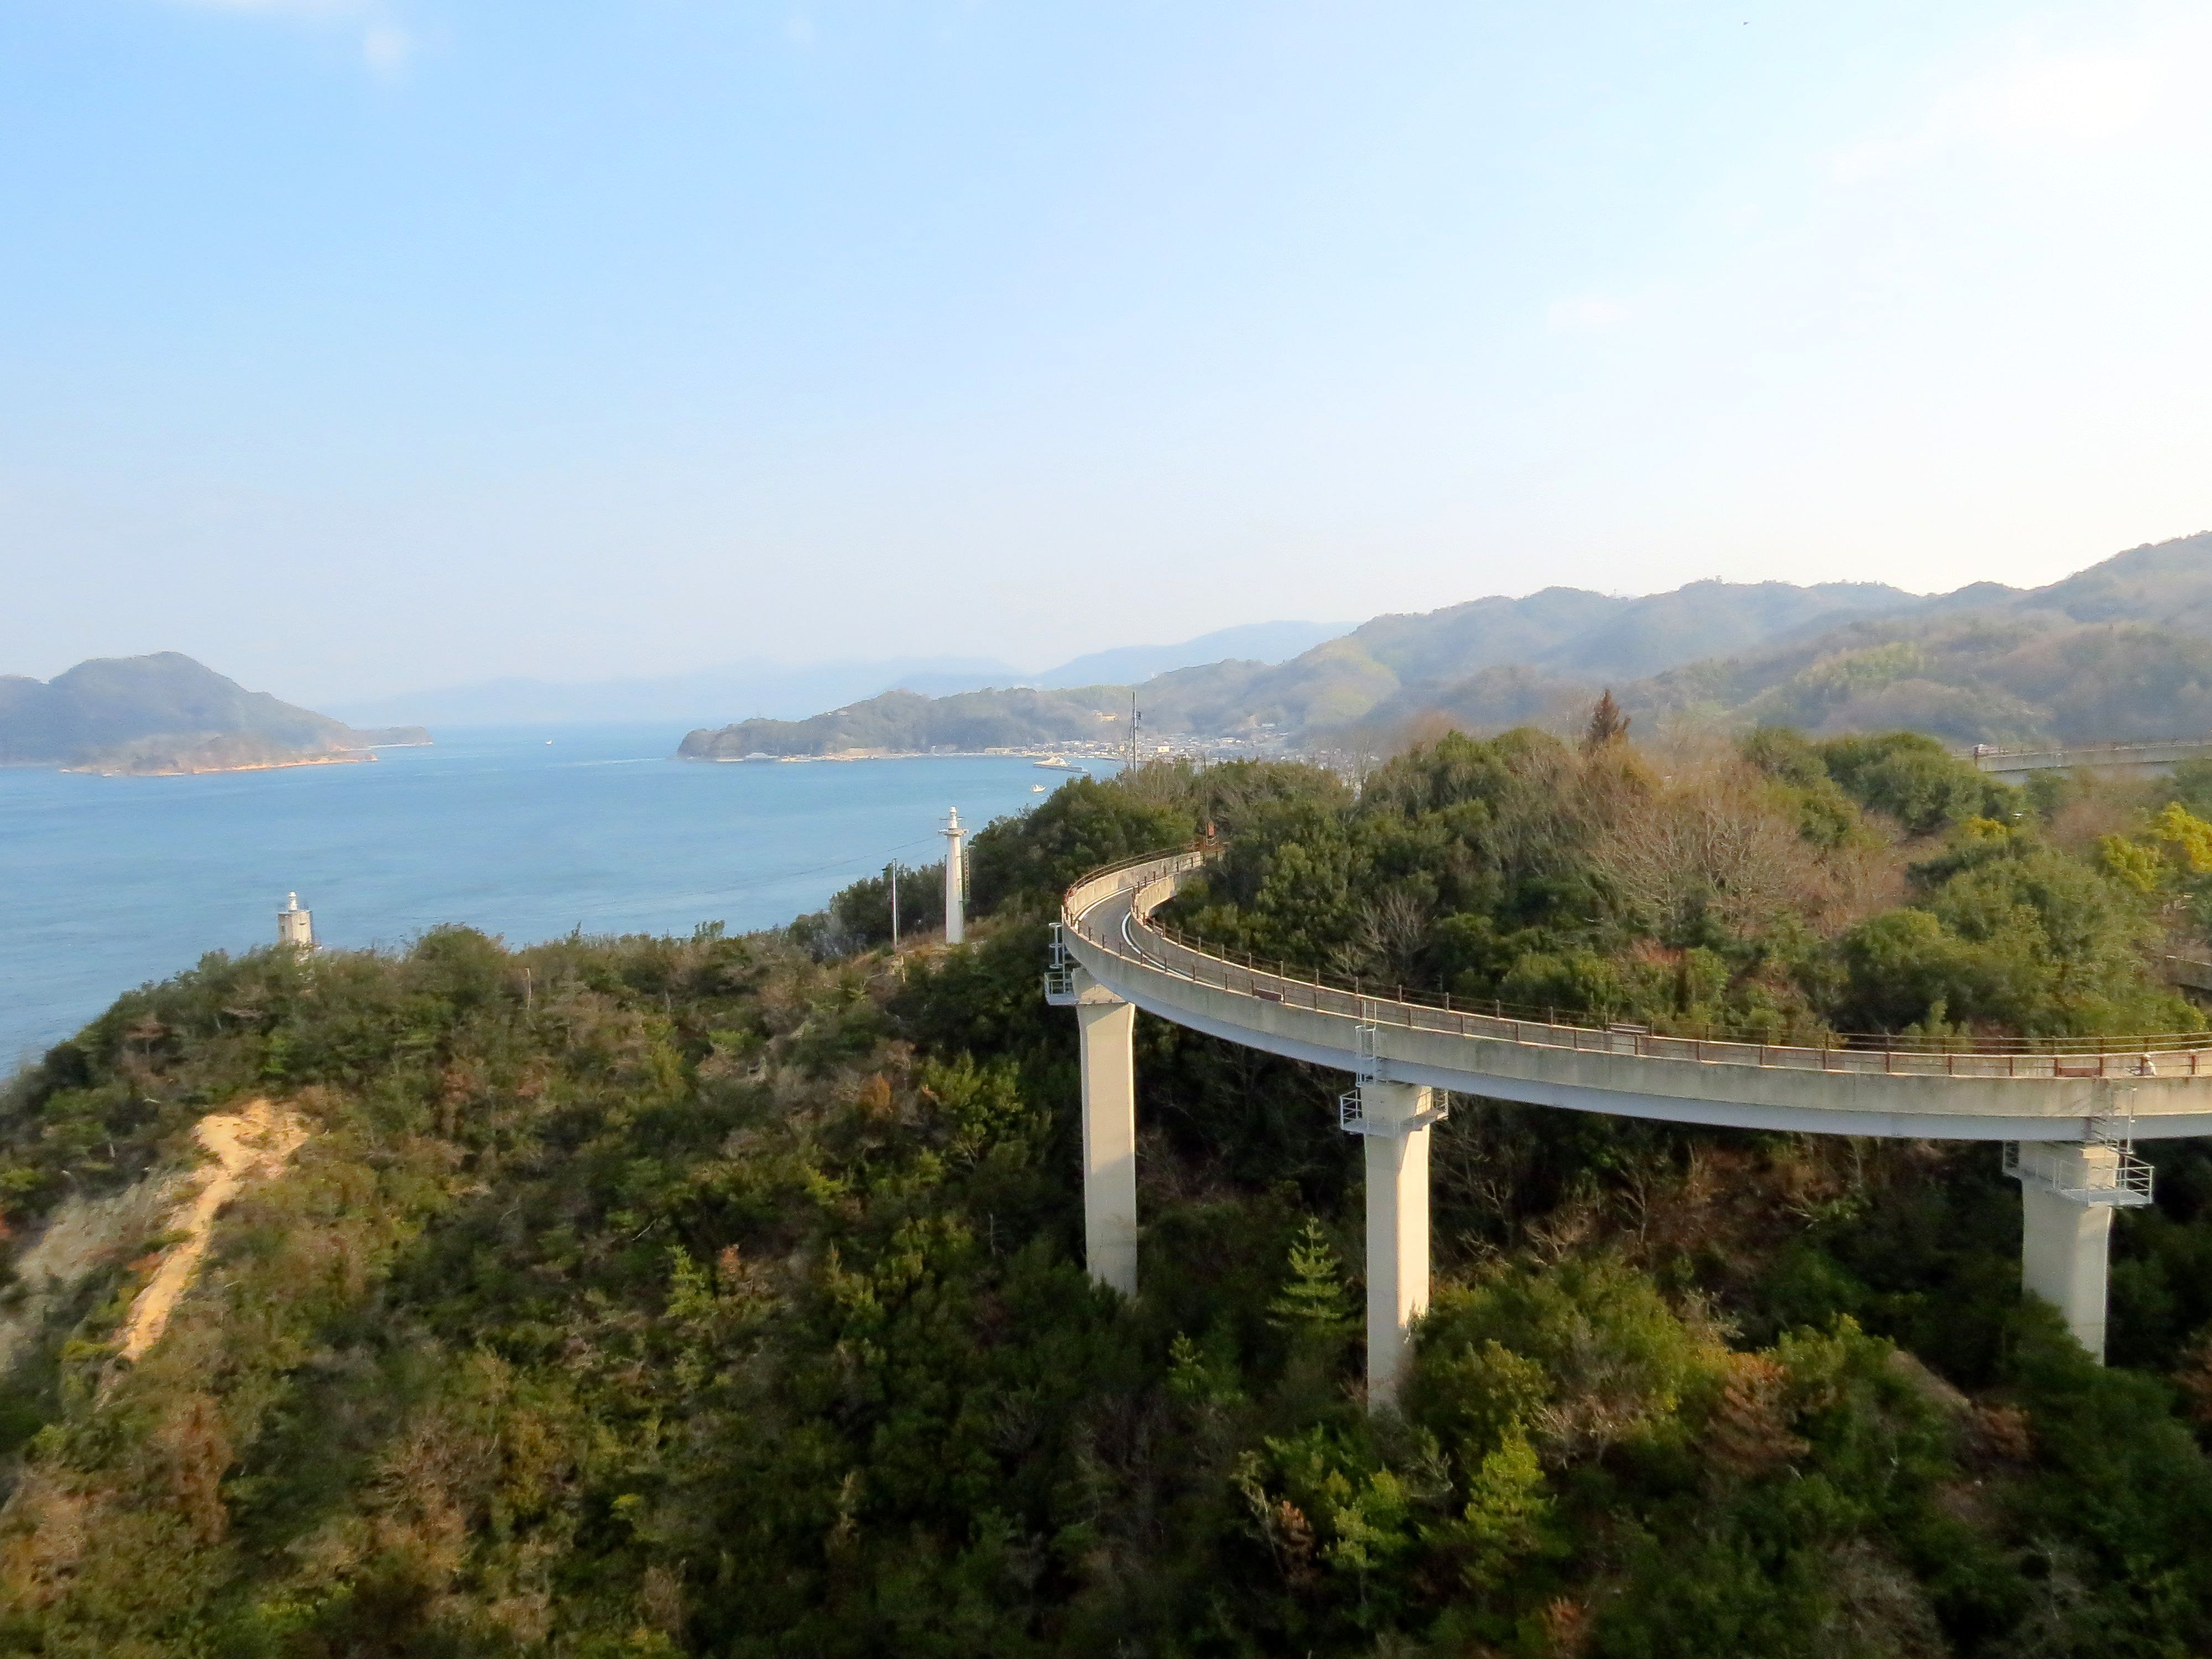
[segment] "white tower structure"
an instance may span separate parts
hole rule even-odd
[[[948,824],[940,831],[947,839],[945,868],[945,925],[946,943],[957,945],[963,941],[965,866],[963,850],[963,832],[956,807],[950,810]]]
[[[277,912],[277,939],[280,945],[290,945],[303,950],[313,950],[314,946],[311,912],[300,907],[296,892],[288,893],[287,904]]]

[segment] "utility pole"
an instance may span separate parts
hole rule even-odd
[[[1128,767],[1133,772],[1138,763],[1138,738],[1139,718],[1137,704],[1137,693],[1132,690]]]
[[[887,865],[890,895],[891,946],[895,954],[898,947],[900,927],[897,877],[897,864],[895,859]]]

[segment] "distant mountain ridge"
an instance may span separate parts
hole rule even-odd
[[[1527,667],[1483,672],[1370,711],[1342,736],[1372,740],[1395,724],[1426,717],[1480,731],[1525,722],[1566,726],[1608,684],[1631,714],[1741,725],[1783,723],[1818,734],[1903,727],[1956,743],[2146,738],[2212,732],[2212,532],[2132,549],[2042,588],[2023,591],[1987,582],[1920,600],[1908,607],[1787,635],[1747,651],[1680,665],[1633,682],[1601,673],[1549,674]]]
[[[1276,621],[1232,627],[1174,644],[1127,647],[1089,653],[1035,677],[1032,683],[1042,689],[1069,689],[1108,684],[1133,685],[1177,670],[1228,660],[1273,664],[1290,659],[1328,641],[1353,631],[1356,624]]]
[[[1656,713],[1717,714],[1831,732],[1887,726],[1920,730],[1956,743],[2146,738],[2212,732],[2212,532],[2133,549],[2039,590],[1964,589],[1913,616],[1860,623],[1729,660],[1692,665],[1630,689],[1626,701]]]
[[[1231,659],[1158,674],[1134,687],[1148,734],[1310,744],[1366,744],[1437,718],[1472,729],[1572,722],[1601,687],[1611,686],[1630,711],[1737,723],[1771,719],[1825,732],[1904,726],[1960,742],[2131,736],[2212,730],[2212,532],[2131,550],[2039,590],[1979,582],[1946,594],[1915,595],[1880,583],[1700,583],[1634,599],[1555,587],[1520,599],[1487,598],[1424,614],[1380,617],[1277,665]],[[754,720],[690,732],[680,752],[699,758],[1052,745],[1126,732],[1128,685],[869,699],[801,720]]]
[[[898,688],[934,696],[1020,680],[1018,670],[995,659],[933,657],[842,660],[799,665],[772,663],[736,664],[659,676],[569,682],[519,677],[441,687],[348,705],[341,710],[348,718],[367,721],[423,720],[446,726],[696,721],[738,707],[757,714],[793,717]]]
[[[365,731],[244,687],[181,653],[167,652],[135,657],[88,659],[46,683],[23,676],[0,676],[0,763],[149,773],[215,771],[364,757],[371,745],[430,742],[422,727]]]
[[[1913,595],[1875,584],[1729,584],[1711,580],[1658,595],[1629,599],[1568,588],[1550,588],[1523,599],[1485,599],[1421,615],[1379,617],[1280,664],[1233,659],[1177,669],[1147,679],[1137,688],[1146,730],[1164,737],[1198,734],[1266,740],[1278,733],[1302,737],[1359,720],[1383,705],[1419,703],[1428,690],[1484,670],[1541,663],[1571,674],[1593,660],[1617,659],[1630,678],[1848,617],[1888,614],[1921,603]],[[1038,692],[991,691],[954,699],[876,697],[800,721],[753,720],[689,734],[680,752],[698,758],[1071,744],[1097,738],[1115,720],[1126,730],[1127,684]]]
[[[740,663],[651,677],[570,683],[518,677],[422,690],[354,704],[342,712],[360,720],[429,720],[448,726],[678,720],[694,722],[742,712],[749,716],[792,720],[893,692],[944,697],[995,687],[1076,688],[1101,684],[1133,684],[1175,669],[1235,657],[1278,663],[1352,629],[1352,623],[1268,622],[1230,628],[1175,643],[1115,647],[1035,673],[994,659],[927,657],[840,660],[811,664]]]

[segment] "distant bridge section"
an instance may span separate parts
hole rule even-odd
[[[2212,737],[2165,738],[2131,743],[2101,743],[2069,745],[2023,746],[1976,745],[1960,755],[1983,772],[2001,775],[2078,769],[2145,775],[2168,772],[2179,762],[2212,757]]]

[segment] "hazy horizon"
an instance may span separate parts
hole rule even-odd
[[[1019,669],[1287,616],[1368,617],[1563,585],[1646,594],[1701,578],[2035,586],[2124,549],[2212,526],[2212,325],[2197,294],[2212,228],[2185,210],[2212,158],[2212,19],[2182,6],[1565,7],[1531,14],[1425,5],[1021,12],[959,2],[893,10],[714,4],[557,13],[497,0],[29,0],[0,18],[0,205],[19,234],[0,268],[0,538],[11,550],[0,670],[48,678],[83,659],[174,648],[289,702],[340,706],[515,677],[576,684],[882,659],[1000,659]]]

